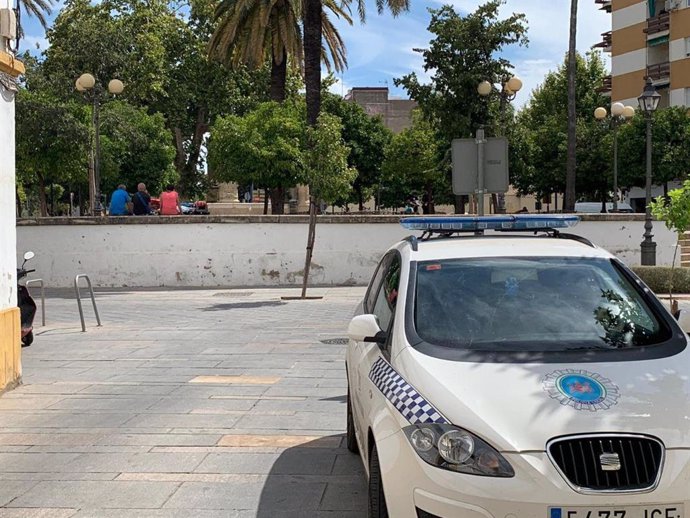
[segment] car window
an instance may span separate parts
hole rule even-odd
[[[660,343],[671,338],[671,332],[646,304],[637,288],[609,260],[592,258],[499,258],[457,259],[417,263],[414,324],[419,338],[431,344],[470,350],[501,352],[519,352],[523,351],[556,352],[579,349],[623,349]]]
[[[380,262],[375,273],[370,282],[365,302],[365,310],[370,313],[373,313],[373,309],[375,305],[382,279],[387,270],[387,268],[392,256],[388,253]]]
[[[372,312],[377,316],[382,330],[387,330],[391,323],[397,302],[401,267],[400,257],[396,254],[392,256],[390,263],[386,269],[382,284],[378,291]]]

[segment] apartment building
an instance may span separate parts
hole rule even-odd
[[[412,112],[417,106],[416,101],[405,99],[400,99],[389,96],[389,89],[386,87],[354,87],[346,94],[345,99],[356,103],[363,107],[368,115],[373,116],[381,116],[386,127],[395,133],[399,133],[412,125]]]
[[[602,34],[603,40],[595,46],[611,54],[611,75],[605,81],[600,91],[610,94],[612,102],[619,102],[637,107],[637,97],[641,94],[647,76],[651,77],[661,97],[659,107],[678,106],[690,106],[690,0],[593,0],[612,16],[612,31]]]

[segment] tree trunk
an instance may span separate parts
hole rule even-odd
[[[571,0],[570,29],[570,33],[567,74],[568,74],[568,127],[566,177],[566,189],[563,207],[563,212],[574,212],[576,193],[576,44],[577,22],[578,0]]]
[[[192,195],[196,189],[198,166],[202,146],[204,137],[209,128],[208,111],[206,107],[197,107],[197,118],[193,134],[188,142],[188,149],[184,149],[186,141],[181,128],[177,127],[173,129],[176,153],[174,164],[176,169],[180,176],[180,184],[178,189],[181,195]]]
[[[270,96],[271,100],[281,103],[285,100],[286,94],[287,62],[287,55],[285,49],[279,63],[273,55],[272,55],[270,85]]]
[[[285,189],[281,187],[272,188],[270,192],[271,204],[271,213],[274,215],[280,215],[284,214],[285,194]]]
[[[316,220],[316,201],[314,196],[310,196],[309,215],[309,219],[308,236],[303,281],[301,298],[306,298],[308,279],[312,257],[313,249],[315,240]]]
[[[18,186],[16,184],[15,189],[16,210],[16,216],[17,218],[21,218],[22,214],[21,199],[20,198]]]
[[[454,195],[454,210],[455,214],[466,214],[466,207],[467,199],[466,195]]]
[[[320,112],[321,100],[321,74],[322,40],[322,0],[305,0],[304,27],[304,48],[307,121],[310,126],[315,126]]]
[[[433,186],[431,183],[427,183],[425,190],[426,190],[426,203],[422,202],[423,214],[435,214],[435,206],[433,196]]]
[[[361,213],[364,209],[364,205],[363,190],[361,185],[359,182],[355,182],[354,188],[357,195],[358,205],[358,209]]]
[[[41,217],[48,217],[47,202],[45,188],[45,181],[43,175],[37,174],[38,180],[39,196],[40,206],[40,213]]]
[[[316,126],[321,106],[321,68],[322,46],[322,0],[305,0],[304,27],[304,52],[307,122],[311,126]],[[310,195],[309,222],[308,236],[302,292],[302,298],[305,298],[315,237],[316,215],[315,197]]]
[[[268,214],[268,203],[269,197],[271,194],[271,190],[267,188],[264,188],[263,212],[263,216]]]

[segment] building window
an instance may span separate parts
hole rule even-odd
[[[690,88],[685,88],[685,95],[684,102],[686,107],[690,107]]]
[[[685,40],[685,50],[686,56],[690,56],[690,37],[686,37]],[[688,0],[689,1],[690,3],[690,0]]]

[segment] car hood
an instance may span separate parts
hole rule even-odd
[[[543,364],[470,363],[433,358],[408,347],[395,358],[394,368],[450,422],[480,436],[502,451],[544,451],[548,440],[563,435],[605,432],[645,433],[661,439],[668,448],[690,447],[690,357],[685,351],[669,358],[652,360],[609,363]],[[566,393],[590,402],[580,403],[568,397]]]

